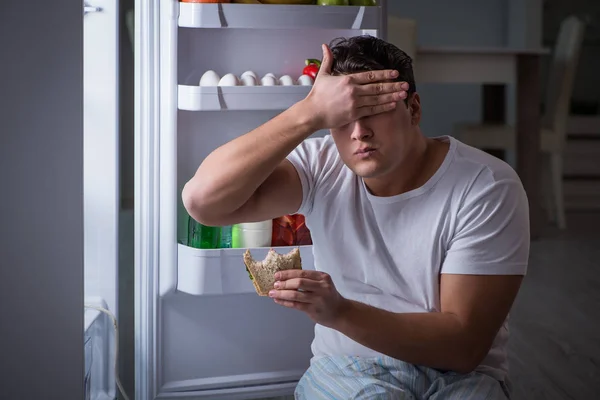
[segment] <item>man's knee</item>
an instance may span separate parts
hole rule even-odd
[[[316,376],[310,371],[306,372],[298,384],[295,391],[295,400],[302,400],[338,399],[351,400],[370,400],[372,399],[391,400],[415,399],[414,395],[406,389],[386,381],[377,379],[373,377],[362,376],[330,375],[321,373]]]
[[[428,398],[431,400],[461,400],[465,399],[474,400],[505,400],[509,398],[509,392],[506,386],[501,382],[489,376],[479,373],[473,373],[466,376],[460,376],[442,377],[436,380],[430,388]]]

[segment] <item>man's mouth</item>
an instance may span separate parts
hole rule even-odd
[[[354,153],[354,154],[359,157],[364,158],[368,157],[376,151],[376,149],[372,147],[364,147],[359,149]]]
[[[356,151],[355,154],[367,153],[372,151],[375,150],[374,148],[370,147],[363,147],[365,148],[361,148]]]

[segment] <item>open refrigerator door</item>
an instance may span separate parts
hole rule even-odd
[[[120,183],[119,141],[120,137],[119,120],[119,0],[91,0],[83,3],[83,23],[84,119],[84,280],[84,320],[85,388],[86,398],[100,400],[116,398],[118,390],[124,392],[118,377],[118,294]],[[121,398],[127,399],[127,394],[121,394]]]
[[[304,314],[278,306],[268,299],[257,295],[243,264],[242,253],[249,247],[256,260],[264,257],[272,243],[235,248],[196,248],[188,244],[188,217],[181,200],[182,188],[206,156],[217,147],[257,127],[303,98],[309,93],[313,81],[303,77],[306,59],[321,59],[321,45],[337,37],[366,34],[382,37],[385,30],[385,1],[371,6],[325,6],[314,4],[251,4],[184,2],[172,0],[137,0],[135,8],[135,202],[136,399],[201,399],[250,399],[292,395],[297,382],[309,365],[314,325]],[[312,245],[300,246],[303,268],[313,268]],[[279,253],[287,253],[292,246],[273,247]],[[254,79],[246,78],[253,71]]]

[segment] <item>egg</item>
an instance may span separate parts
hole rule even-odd
[[[294,85],[293,79],[288,75],[282,75],[279,80],[281,85],[285,86],[289,86]]]
[[[261,80],[261,84],[264,86],[273,86],[277,85],[277,83],[276,79],[272,76],[265,75]]]
[[[229,73],[225,75],[224,75],[218,83],[218,86],[235,86],[239,85],[239,82],[238,77],[233,74]]]
[[[312,77],[308,75],[301,75],[298,79],[298,85],[307,86],[309,86],[313,85],[314,81]]]
[[[209,70],[204,73],[201,78],[199,84],[201,86],[217,86],[219,82],[220,78],[220,77],[215,71],[211,70]]]
[[[254,72],[249,70],[250,71],[245,71],[240,77],[240,78],[244,78],[244,77],[249,75],[253,77],[256,82],[258,82],[259,78],[258,77]]]
[[[268,73],[264,75],[266,76],[264,77],[270,76],[274,78],[275,80],[276,78],[276,76],[272,73]]]
[[[242,86],[255,86],[257,85],[257,81],[255,77],[251,75],[244,75],[246,76],[242,76],[240,81]]]

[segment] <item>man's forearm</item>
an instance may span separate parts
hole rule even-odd
[[[199,213],[200,208],[207,210],[213,215],[224,214],[235,211],[242,206],[291,151],[317,129],[310,123],[312,117],[304,108],[304,103],[300,102],[271,120],[252,131],[221,146],[208,155],[184,189],[183,195],[186,206],[193,213]]]
[[[342,311],[339,319],[331,328],[335,329],[359,343],[374,350],[400,360],[410,363],[440,369],[467,373],[478,365],[481,351],[477,346],[469,343],[465,329],[458,318],[454,315],[447,313],[393,313],[356,302],[348,300]]]

